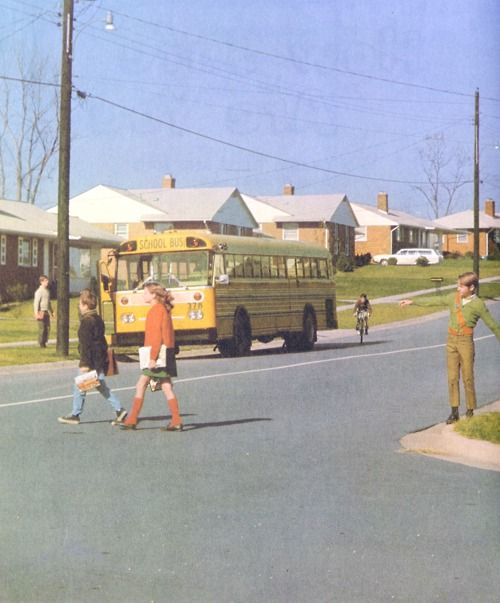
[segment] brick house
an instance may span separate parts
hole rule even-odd
[[[355,248],[356,254],[389,254],[397,252],[400,248],[414,248],[418,247],[433,248],[440,248],[440,235],[446,228],[438,226],[434,221],[427,220],[396,210],[390,209],[388,195],[385,191],[377,195],[377,207],[358,203],[351,203],[359,225],[356,229]]]
[[[18,201],[0,200],[0,300],[8,299],[8,289],[16,285],[24,288],[27,295],[31,296],[39,284],[38,279],[41,274],[46,274],[52,282],[56,280],[57,236],[57,216],[34,205]],[[70,272],[70,292],[75,294],[91,284],[91,279],[96,277],[96,268],[101,248],[114,246],[121,240],[117,237],[99,230],[76,218],[70,218],[69,232]]]
[[[252,235],[254,229],[257,225],[236,188],[175,188],[175,178],[168,175],[163,178],[162,188],[146,189],[124,189],[103,185],[99,185],[70,199],[70,214],[88,222],[98,228],[118,236],[122,239],[129,239],[170,229],[203,229],[211,232],[240,235]],[[56,207],[48,211],[57,211]]]
[[[259,231],[263,234],[285,240],[295,240],[317,245],[331,250],[334,262],[339,255],[344,255],[350,258],[354,258],[354,231],[358,224],[347,196],[343,194],[295,195],[293,185],[285,185],[282,196],[262,196],[254,197],[243,194],[245,202],[259,224]]]
[[[454,229],[457,232],[443,235],[442,249],[446,252],[464,254],[468,252],[473,252],[474,242],[474,217],[473,210],[468,210],[463,212],[452,214],[436,220],[437,224],[443,227]],[[482,257],[497,254],[500,250],[500,215],[496,213],[495,201],[491,199],[487,199],[484,203],[484,211],[479,211],[479,252]]]

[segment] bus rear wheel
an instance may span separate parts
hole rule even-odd
[[[252,339],[250,319],[245,311],[239,310],[235,315],[233,323],[233,338],[221,340],[218,343],[218,348],[222,356],[227,357],[235,357],[247,355],[251,348]]]
[[[284,337],[286,349],[290,352],[301,351],[308,351],[312,350],[317,339],[317,330],[314,312],[311,308],[305,309],[303,320],[303,327],[301,332],[297,333],[287,333]]]

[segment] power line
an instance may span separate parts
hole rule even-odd
[[[366,180],[373,181],[413,185],[424,184],[423,182],[402,180],[367,176],[329,169],[302,162],[289,159],[240,145],[203,133],[187,128],[123,105],[114,101],[93,94],[77,91],[80,98],[88,98],[97,100],[103,103],[174,129],[190,134],[197,137],[248,153],[300,167],[332,174]]]
[[[183,30],[175,28],[171,26],[149,21],[138,17],[134,17],[120,12],[113,9],[113,12],[118,15],[147,25],[166,30],[179,34],[234,49],[254,54],[326,71],[330,71],[360,78],[392,84],[424,90],[446,94],[470,98],[475,96],[473,94],[467,93],[399,80],[353,71],[309,61],[298,59],[288,56],[274,53],[217,39]],[[494,98],[488,98],[486,99],[500,103],[500,99]]]

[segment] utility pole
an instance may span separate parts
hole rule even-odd
[[[57,239],[58,243],[57,266],[57,341],[56,348],[59,355],[67,356],[69,352],[69,211],[70,177],[71,125],[72,64],[73,13],[74,9],[73,0],[64,0],[62,27],[61,89],[60,102],[59,164],[58,185],[58,228]]]
[[[479,260],[480,256],[479,237],[480,234],[479,229],[479,156],[479,91],[477,88],[475,95],[475,108],[474,131],[474,188],[473,211],[473,227],[474,231],[473,248],[473,271],[479,276]]]

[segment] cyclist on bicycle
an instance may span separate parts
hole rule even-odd
[[[357,319],[356,324],[356,332],[363,328],[363,322],[364,324],[364,330],[365,334],[368,334],[368,317],[372,315],[372,310],[371,305],[367,296],[364,292],[359,297],[355,304],[354,309],[354,315]]]

